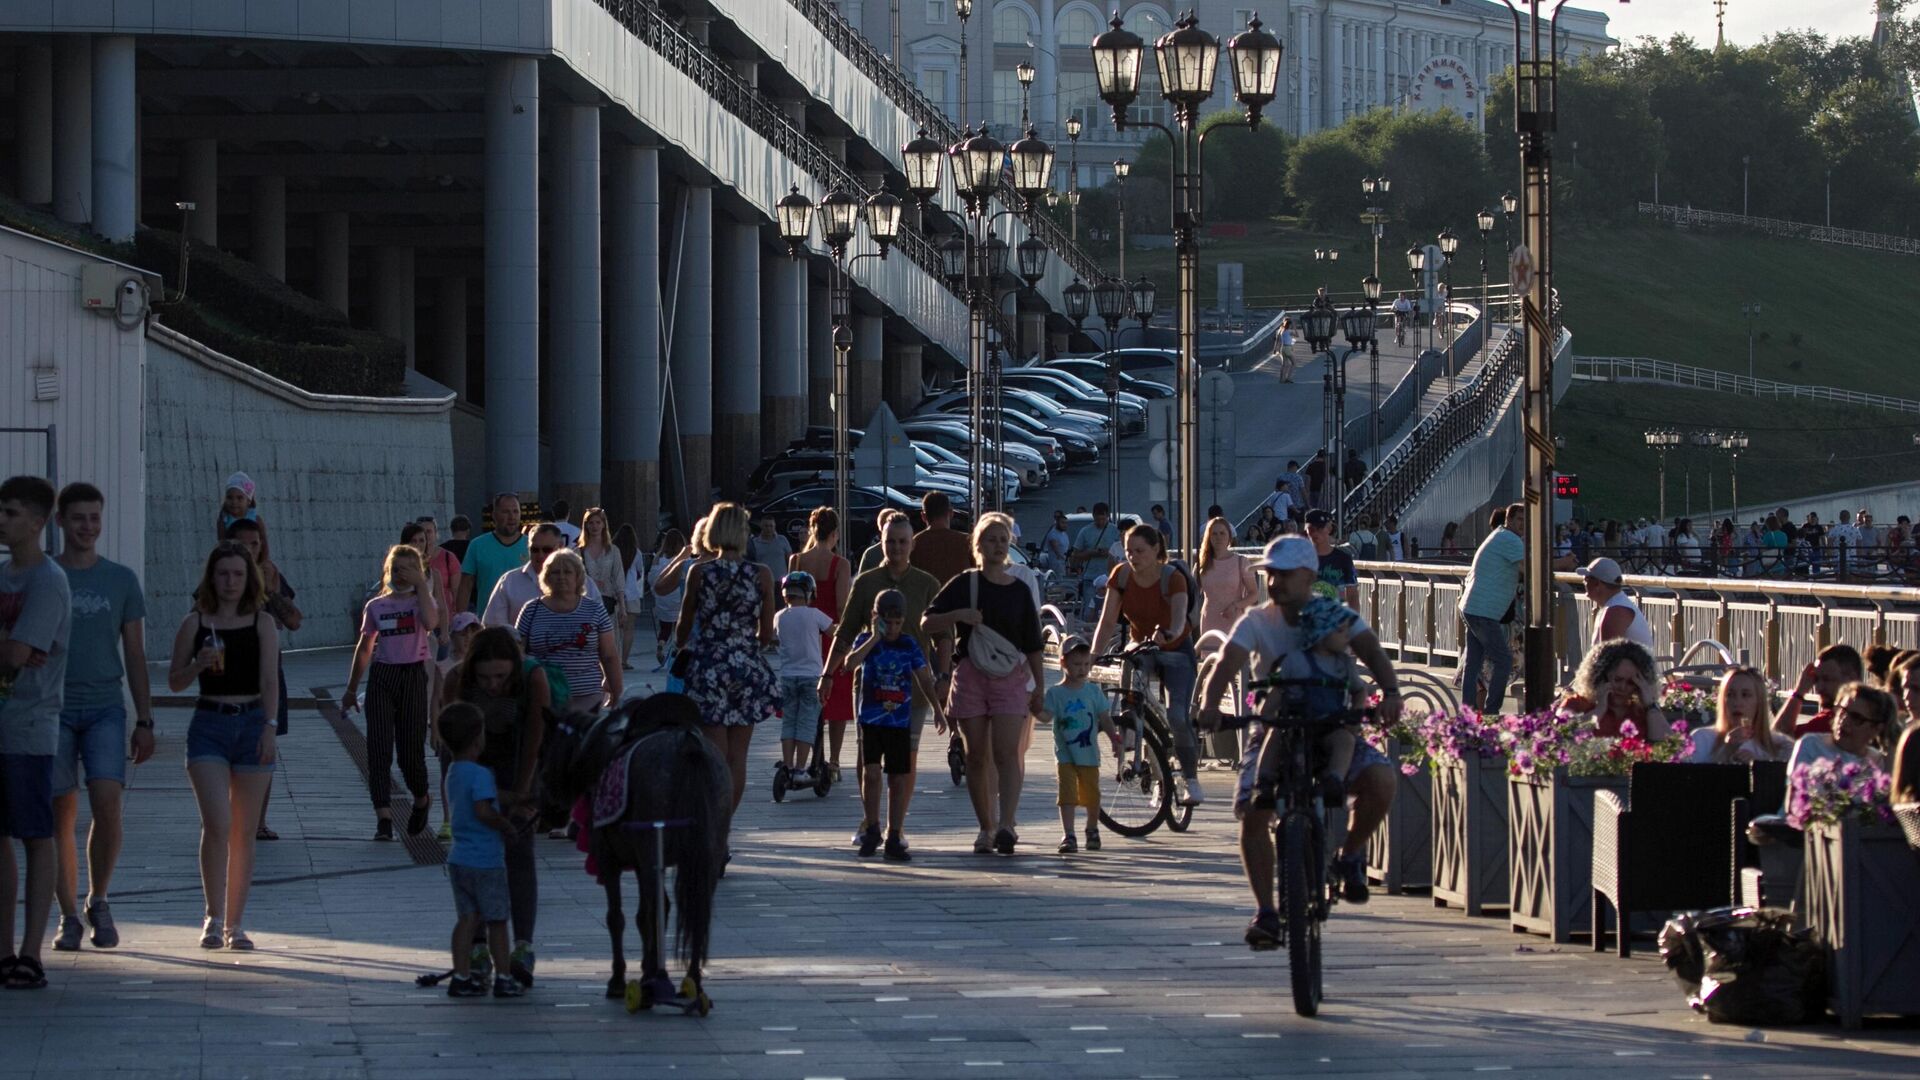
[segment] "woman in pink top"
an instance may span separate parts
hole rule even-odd
[[[1204,600],[1199,623],[1201,635],[1215,630],[1229,634],[1238,617],[1263,596],[1263,591],[1257,586],[1251,560],[1231,550],[1233,530],[1225,518],[1216,516],[1207,522],[1206,539],[1197,560],[1197,579]]]
[[[438,603],[433,599],[420,551],[404,543],[389,550],[383,570],[381,592],[366,603],[341,707],[344,714],[358,709],[358,689],[363,673],[367,676],[366,728],[369,790],[377,818],[374,840],[394,840],[391,816],[390,773],[397,744],[402,773],[414,801],[407,823],[408,835],[418,834],[426,827],[430,802],[425,753],[430,687],[431,634],[440,624]]]

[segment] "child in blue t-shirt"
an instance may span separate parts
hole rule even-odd
[[[508,975],[511,959],[508,947],[506,923],[510,908],[503,836],[512,826],[496,805],[497,789],[492,771],[478,761],[485,747],[484,716],[477,706],[464,702],[451,705],[440,714],[437,725],[453,759],[443,785],[451,813],[453,841],[447,857],[448,871],[456,903],[457,919],[452,938],[454,972],[448,986],[448,997],[482,997],[488,992],[483,980],[471,974],[472,945],[476,931],[484,922],[495,973],[492,995],[498,999],[524,995],[524,986]]]
[[[944,712],[937,698],[926,657],[914,638],[905,633],[906,603],[903,593],[889,588],[876,597],[872,623],[879,631],[861,633],[843,663],[860,668],[860,705],[858,716],[863,772],[862,792],[864,816],[860,831],[860,855],[870,857],[882,845],[878,823],[883,771],[888,798],[888,832],[883,853],[888,860],[903,861],[911,859],[902,829],[914,786],[914,765],[911,735],[912,694],[916,685],[932,704],[936,733],[946,730]]]
[[[1094,738],[1097,729],[1109,735],[1116,756],[1121,751],[1120,737],[1111,717],[1111,709],[1104,690],[1088,682],[1092,661],[1090,646],[1083,638],[1069,637],[1061,646],[1063,682],[1046,691],[1042,716],[1051,719],[1055,745],[1059,791],[1057,802],[1064,835],[1058,849],[1063,855],[1079,850],[1074,828],[1075,807],[1086,808],[1086,847],[1092,852],[1102,848],[1097,822],[1099,817],[1100,754]]]

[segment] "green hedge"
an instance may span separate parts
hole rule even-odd
[[[231,253],[193,241],[189,250],[188,297],[178,304],[155,304],[161,322],[213,349],[314,393],[396,397],[404,391],[405,353],[402,343],[377,333],[352,327],[343,314],[292,288]],[[111,244],[86,230],[9,199],[0,198],[0,224],[55,242],[149,269],[166,277],[169,290],[177,286],[179,233],[142,227],[131,244]]]

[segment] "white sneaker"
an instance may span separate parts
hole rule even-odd
[[[1197,778],[1189,778],[1179,777],[1176,782],[1176,789],[1184,792],[1179,799],[1182,806],[1197,806],[1205,802],[1205,796],[1202,786]]]
[[[1173,777],[1174,799],[1175,803],[1182,806],[1191,805],[1189,795],[1189,781],[1182,775],[1177,774]]]

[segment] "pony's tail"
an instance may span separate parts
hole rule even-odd
[[[724,842],[716,844],[715,831],[726,829],[726,806],[716,806],[711,793],[722,788],[730,792],[730,777],[713,775],[715,758],[704,736],[694,732],[680,734],[680,753],[674,772],[672,806],[690,818],[678,847],[674,894],[677,911],[676,948],[679,959],[691,968],[703,967],[707,958],[715,893],[722,864],[715,850],[724,851]]]

